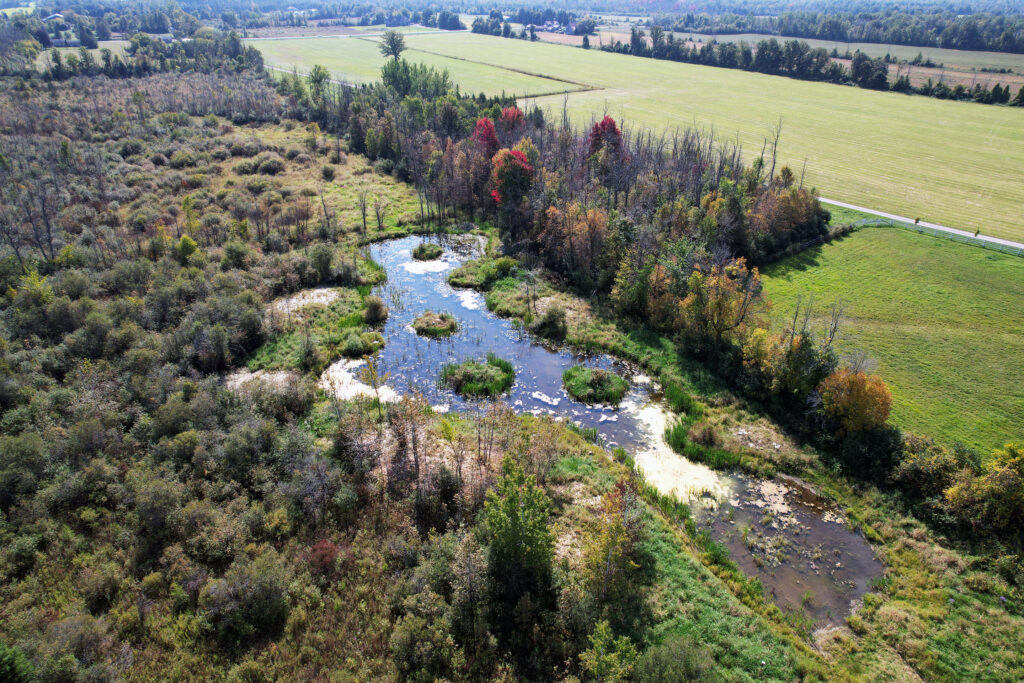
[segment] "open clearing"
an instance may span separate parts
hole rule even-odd
[[[878,363],[876,369],[893,389],[893,419],[902,429],[930,436],[946,444],[959,441],[986,453],[1010,441],[1024,441],[1024,259],[940,240],[899,229],[864,228],[841,240],[811,250],[764,268],[765,295],[775,303],[773,314],[779,324],[788,317],[798,295],[813,295],[822,314],[836,297],[845,303],[845,319],[839,349],[845,355],[859,350]]]
[[[70,56],[74,56],[77,60],[84,48],[78,47],[60,47],[56,48],[48,48],[43,50],[37,55],[36,62],[37,68],[48,68],[52,62],[51,55],[55,51],[61,54],[62,59],[66,59]],[[112,54],[121,55],[123,56],[126,48],[129,44],[129,41],[119,40],[112,40],[110,41],[99,41],[99,48],[86,50],[98,64],[101,64],[102,57],[101,52],[104,48],[110,50]]]
[[[558,111],[566,101],[575,120],[581,125],[606,112],[627,123],[668,131],[692,125],[716,131],[722,138],[740,141],[748,158],[759,153],[771,125],[783,118],[780,158],[799,174],[806,159],[806,182],[831,198],[1007,239],[1024,239],[1020,208],[1024,203],[1024,109],[948,101],[811,82],[735,70],[669,62],[467,33],[407,35],[408,58],[448,69],[464,91],[507,92],[530,95],[576,88],[570,82],[584,82],[596,89],[535,98],[528,101]],[[361,82],[376,79],[382,59],[372,41],[353,39],[303,39],[256,42],[271,64],[302,71],[320,62],[339,78]],[[502,65],[511,65],[525,73],[511,72]],[[543,74],[562,82],[525,74]]]
[[[320,64],[329,70],[333,78],[356,84],[379,80],[381,67],[385,60],[374,40],[354,37],[311,37],[307,38],[262,40],[252,42],[263,54],[267,63],[279,69],[294,70],[306,74],[313,65]],[[531,70],[524,67],[519,71],[488,65],[460,57],[456,58],[410,49],[404,55],[409,61],[428,64],[438,69],[447,69],[463,91],[474,93],[483,92],[492,95],[506,93],[521,96],[532,96],[578,90],[581,86],[569,81],[579,81],[568,75],[561,80],[519,72]],[[447,38],[461,37],[466,34],[453,35],[437,32]],[[432,37],[407,35],[407,45],[414,37]]]
[[[17,6],[5,8],[0,8],[0,14],[4,15],[7,17],[12,17],[16,15],[33,12],[35,8],[35,2],[31,2],[26,5]]]

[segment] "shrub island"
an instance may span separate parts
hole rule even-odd
[[[562,378],[564,387],[571,397],[579,401],[591,404],[600,403],[605,403],[617,406],[629,390],[629,383],[621,377],[609,371],[581,366],[575,366],[564,371]]]
[[[429,261],[438,259],[443,254],[443,250],[441,246],[434,243],[422,242],[412,250],[412,255],[414,259],[422,261]]]
[[[460,395],[468,397],[490,397],[499,395],[507,391],[514,383],[515,373],[513,366],[507,361],[489,352],[485,362],[477,360],[468,360],[458,364],[450,364],[443,367],[440,379],[442,385],[450,388]]]
[[[381,298],[375,295],[370,295],[365,298],[365,305],[363,317],[366,324],[371,325],[377,325],[386,321],[390,311]]]
[[[452,314],[447,312],[437,313],[430,311],[426,311],[418,316],[412,323],[413,328],[420,336],[435,337],[448,337],[455,333],[458,329],[458,325],[455,318]]]

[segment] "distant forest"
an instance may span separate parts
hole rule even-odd
[[[662,15],[654,18],[652,24],[678,31],[725,34],[748,33],[768,33],[789,37],[808,38],[846,42],[864,42],[958,49],[1024,53],[1024,17],[1020,13],[1006,14],[992,12],[964,14],[958,10],[940,8],[908,11],[888,9],[861,12],[847,11],[811,11],[785,12],[775,16],[729,13],[715,15],[709,14]]]
[[[139,3],[133,16],[155,18],[157,27],[175,26],[158,18],[183,17],[185,12],[203,22],[221,22],[229,28],[254,28],[315,20],[357,21],[362,24],[395,26],[421,24],[450,29],[464,28],[456,16],[460,13],[486,15],[496,11],[516,22],[554,16],[583,18],[590,14],[623,14],[650,18],[649,24],[671,30],[711,34],[762,33],[799,38],[1024,53],[1024,14],[1019,4],[1000,0],[968,2],[920,2],[898,3],[869,0],[811,2],[807,0],[797,2],[728,0],[687,5],[688,12],[682,14],[677,3],[663,1],[643,4],[637,0],[614,0],[595,2],[563,2],[447,3],[439,13],[437,4],[420,0],[387,0],[371,3],[337,3],[223,0],[183,0],[178,3]],[[34,14],[41,19],[54,10],[116,22],[120,5],[113,0],[71,0],[67,2],[38,2]]]

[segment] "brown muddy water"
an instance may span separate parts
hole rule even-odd
[[[881,575],[884,567],[861,532],[853,527],[844,513],[837,505],[821,496],[808,484],[792,477],[761,480],[731,474],[734,484],[733,495],[715,502],[705,498],[692,505],[699,527],[709,529],[713,537],[728,548],[732,558],[746,574],[760,579],[767,593],[782,610],[803,613],[816,626],[839,623],[852,611],[870,587],[872,579]]]
[[[767,593],[783,608],[802,612],[817,625],[840,622],[883,569],[864,537],[848,527],[843,512],[794,479],[759,480],[717,471],[679,456],[664,442],[664,431],[674,418],[664,407],[657,384],[633,367],[607,355],[580,355],[566,349],[538,343],[516,325],[489,312],[478,292],[450,288],[446,279],[452,269],[481,253],[479,240],[467,237],[438,240],[445,252],[432,262],[414,261],[410,252],[423,238],[409,237],[371,245],[369,255],[387,271],[388,281],[375,290],[388,304],[392,312],[381,331],[387,341],[380,355],[381,369],[389,374],[387,397],[415,390],[421,392],[437,410],[475,410],[475,405],[437,384],[442,365],[494,353],[515,365],[516,380],[504,400],[517,411],[545,414],[595,430],[606,446],[624,446],[651,485],[691,503],[696,521],[726,546],[745,573],[761,580]],[[561,385],[561,373],[576,363],[612,370],[629,381],[632,389],[619,407],[589,405],[573,400]],[[357,363],[342,360],[329,367],[320,381],[323,388],[348,398],[368,393],[358,379]],[[447,338],[422,338],[411,329],[412,320],[425,310],[453,313],[460,325],[457,334]]]

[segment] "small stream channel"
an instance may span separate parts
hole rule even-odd
[[[380,354],[381,368],[390,374],[384,400],[416,389],[439,411],[472,409],[474,404],[437,385],[442,366],[493,352],[515,365],[515,384],[503,399],[517,411],[549,415],[595,429],[606,445],[626,447],[647,479],[661,490],[691,501],[697,522],[730,549],[733,558],[748,575],[758,577],[780,607],[804,611],[817,625],[840,622],[869,587],[870,580],[881,573],[882,566],[861,534],[848,530],[843,513],[797,479],[755,480],[735,474],[718,472],[677,455],[664,442],[663,433],[671,417],[663,406],[656,385],[633,366],[606,355],[583,355],[539,343],[516,325],[489,312],[480,292],[453,289],[447,282],[449,271],[481,253],[480,239],[464,235],[440,240],[445,252],[438,261],[416,262],[410,253],[422,238],[403,238],[371,245],[369,255],[387,271],[387,282],[374,290],[390,307],[390,315],[382,332],[387,342]],[[619,408],[592,406],[573,400],[562,387],[562,371],[576,364],[612,370],[630,381],[631,390]],[[425,310],[452,313],[459,322],[459,332],[447,339],[420,338],[411,327],[413,319]],[[358,363],[338,361],[325,372],[335,390],[349,397],[367,389],[358,382]]]

